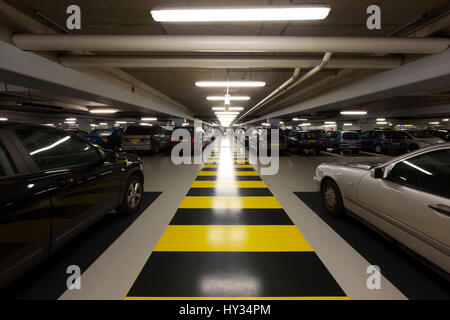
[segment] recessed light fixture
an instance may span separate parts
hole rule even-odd
[[[226,87],[224,88],[231,87],[263,87],[265,86],[265,82],[259,81],[199,81],[194,84],[198,87]]]
[[[140,119],[143,121],[157,121],[157,118],[152,117],[148,118],[149,117],[145,117]]]
[[[241,101],[251,100],[250,99],[250,97],[246,96],[230,96],[230,100]],[[214,101],[225,101],[225,96],[209,96],[208,95],[207,100]]]
[[[119,111],[115,109],[92,109],[88,111],[91,113],[100,114],[111,114],[116,113]]]
[[[298,6],[279,8],[236,8],[210,9],[206,8],[202,9],[171,9],[151,10],[151,15],[155,21],[164,22],[198,22],[231,21],[284,21],[307,20],[318,20],[325,19],[331,10],[329,6],[323,5],[310,5],[308,6]]]
[[[296,118],[291,119],[294,121],[306,121],[309,119]]]
[[[340,114],[343,115],[366,115],[367,113],[367,111],[341,111]]]

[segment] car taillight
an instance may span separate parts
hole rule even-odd
[[[319,144],[323,144],[323,141],[319,141]]]
[[[339,143],[342,144],[347,144],[347,141],[343,140]]]
[[[304,144],[304,141],[300,141],[302,140],[298,141],[299,144]]]
[[[386,142],[390,142],[393,140],[386,138],[384,138],[383,141]]]
[[[106,144],[107,143],[109,139],[108,138],[106,135],[104,138],[103,136],[103,140]]]

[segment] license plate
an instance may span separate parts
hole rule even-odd
[[[314,140],[308,140],[309,143],[315,143],[318,141]]]
[[[354,145],[349,145],[348,148],[356,148],[356,146]]]
[[[395,142],[391,144],[398,146],[396,145],[400,145],[400,143],[397,143]]]
[[[131,139],[131,141],[130,139],[131,143],[139,143],[140,141],[140,139]]]

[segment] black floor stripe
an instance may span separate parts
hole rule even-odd
[[[235,181],[262,181],[262,179],[258,176],[235,176],[230,179],[230,180]],[[220,178],[224,180],[228,180],[217,176],[197,176],[196,181],[215,181],[219,179],[217,178]]]
[[[256,171],[252,168],[231,168],[228,170],[233,171]],[[202,168],[201,171],[217,171],[220,169],[218,168]]]
[[[268,188],[191,188],[187,194],[187,196],[273,196],[273,195]]]
[[[380,266],[381,272],[391,283],[410,299],[434,299],[438,300],[443,299],[447,300],[450,299],[450,287],[445,280],[397,247],[363,224],[353,219],[336,219],[327,214],[322,205],[320,194],[319,192],[295,192],[295,195],[307,205],[326,223],[370,263]]]
[[[128,297],[275,297],[346,296],[314,252],[187,252],[153,252],[130,291]]]
[[[283,209],[178,209],[170,224],[173,225],[293,225],[292,221],[284,211]]]

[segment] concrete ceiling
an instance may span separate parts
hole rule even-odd
[[[7,0],[6,2],[42,23],[48,23],[36,14],[36,10],[43,14],[60,26],[65,26],[66,7],[75,3],[82,8],[82,29],[77,34],[173,35],[278,35],[301,36],[349,36],[386,37],[392,35],[402,36],[409,31],[402,28],[431,10],[448,7],[449,1],[443,0],[380,0],[375,3],[382,8],[382,30],[367,30],[366,25],[366,8],[374,2],[370,0],[266,0],[217,1],[203,0],[169,0],[159,1],[125,0],[80,0],[75,2],[71,0],[54,1],[50,0]],[[293,69],[136,69],[122,69],[129,74],[187,107],[198,117],[204,119],[214,119],[211,107],[218,104],[205,100],[207,95],[223,95],[225,90],[199,88],[195,87],[195,81],[204,80],[259,80],[267,82],[265,88],[240,89],[232,90],[231,94],[252,96],[249,102],[233,102],[234,105],[243,106],[247,110],[266,96],[290,77]],[[148,11],[153,8],[220,7],[287,6],[302,4],[327,3],[332,9],[327,19],[321,21],[248,23],[194,23],[190,24],[168,23],[156,23]],[[305,82],[293,91],[291,96],[277,99],[254,116],[260,116],[303,100],[381,72],[377,70],[344,70],[344,76],[338,81],[334,80],[337,73],[343,71],[327,69],[321,72]],[[424,93],[415,103],[423,101],[423,106],[443,101],[428,97],[432,93]],[[389,104],[391,107],[409,105],[411,97],[399,97]],[[439,29],[439,36],[450,37],[450,27]],[[329,79],[328,86],[313,86],[317,83],[325,82]],[[374,107],[381,104],[376,100]],[[248,56],[254,56],[259,54],[244,54]],[[215,56],[212,52],[207,56]],[[303,74],[308,70],[301,70]]]

